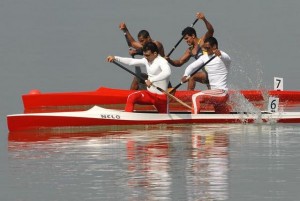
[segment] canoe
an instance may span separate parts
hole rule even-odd
[[[8,115],[7,118],[7,122],[9,131],[32,130],[36,130],[66,128],[72,129],[73,128],[80,128],[97,126],[98,127],[107,127],[134,126],[163,125],[170,124],[185,124],[230,123],[255,123],[266,122],[273,123],[271,122],[288,123],[300,123],[300,112],[277,112],[275,113],[263,112],[259,114],[243,113],[218,114],[212,113],[207,113],[193,114],[186,112],[173,112],[169,114],[162,114],[151,112],[126,112],[119,110],[107,109],[97,106],[85,111],[67,112],[35,113]]]
[[[74,111],[83,111],[89,109],[95,105],[101,106],[106,108],[115,109],[123,109],[127,99],[127,96],[134,91],[130,90],[101,87],[94,91],[68,92],[63,92],[43,93],[38,90],[32,90],[27,94],[22,95],[22,99],[24,108],[24,113],[43,112],[51,112]],[[262,106],[269,96],[279,97],[281,103],[296,102],[300,103],[300,91],[279,91],[271,90],[267,91],[259,90],[245,90],[235,91],[231,90],[229,94],[236,94],[238,93],[244,96],[247,100],[260,106]],[[175,96],[184,102],[191,105],[191,95],[200,91],[176,91]],[[170,110],[174,111],[187,110],[181,105],[174,100],[170,100]],[[154,110],[153,106],[145,105],[136,105],[136,110]],[[204,110],[211,110],[213,107],[204,105]]]

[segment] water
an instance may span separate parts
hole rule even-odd
[[[204,125],[141,130],[101,131],[81,133],[48,134],[50,133],[28,134],[8,133],[6,123],[6,115],[23,112],[21,96],[32,89],[38,89],[45,92],[83,91],[96,89],[100,86],[120,88],[129,88],[132,76],[113,65],[105,62],[105,56],[112,54],[127,56],[127,46],[122,33],[117,27],[120,22],[125,21],[134,37],[140,29],[148,29],[153,39],[163,41],[167,54],[180,38],[180,31],[193,22],[197,11],[203,11],[215,29],[215,35],[219,41],[220,48],[228,53],[233,59],[229,83],[230,89],[262,89],[267,90],[273,88],[273,77],[283,77],[285,90],[300,90],[298,56],[300,30],[299,21],[300,0],[207,1],[182,2],[182,0],[146,1],[127,0],[117,1],[91,0],[87,1],[65,0],[1,0],[0,5],[0,115],[0,201],[103,200],[282,200],[299,200],[299,140],[300,124]],[[177,84],[185,68],[173,68],[171,82]],[[172,54],[173,58],[179,58],[187,48],[184,40]],[[205,30],[204,23],[199,21],[195,26],[198,34],[203,34]],[[206,87],[197,85],[200,90]],[[242,109],[252,110],[250,106]],[[296,109],[286,107],[287,111]]]
[[[212,125],[173,127],[149,130],[133,130],[85,133],[57,134],[53,136],[49,134],[31,134],[31,138],[24,139],[18,134],[11,134],[8,146],[8,174],[11,182],[10,191],[4,193],[6,200],[20,200],[24,201],[37,200],[126,200],[297,200],[299,196],[298,188],[299,180],[299,151],[300,130],[299,125],[288,125],[276,124],[272,125],[248,124],[233,125],[223,124],[216,124]]]

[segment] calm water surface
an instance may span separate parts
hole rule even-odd
[[[296,124],[240,124],[236,125],[222,124],[212,124],[212,125],[152,128],[140,130],[104,131],[97,131],[81,133],[10,133],[8,137],[8,155],[9,177],[12,182],[11,191],[3,193],[5,200],[20,200],[24,201],[41,200],[71,200],[75,201],[90,200],[299,200],[300,163],[299,158],[300,126]]]
[[[32,89],[38,89],[44,92],[57,92],[93,90],[101,86],[128,89],[132,76],[104,60],[110,54],[128,56],[128,48],[123,35],[118,26],[120,22],[125,21],[134,37],[142,29],[150,30],[152,39],[162,41],[167,54],[180,38],[182,29],[191,24],[194,20],[196,11],[204,12],[208,20],[213,24],[220,48],[229,54],[233,60],[229,85],[231,89],[273,89],[273,77],[284,77],[284,90],[299,90],[299,58],[300,35],[299,16],[300,0],[262,0],[241,1],[237,0],[217,1],[206,0],[202,1],[160,0],[87,1],[61,0],[1,0],[0,5],[0,93],[0,201],[50,201],[117,200],[182,200],[279,201],[298,201],[300,196],[299,160],[300,140],[300,125],[293,124],[259,125],[211,125],[159,128],[142,130],[100,131],[80,133],[10,133],[7,137],[6,115],[23,112],[21,96]],[[172,68],[172,83],[178,84],[185,68]],[[188,47],[183,40],[172,55],[173,59],[179,58]],[[199,36],[205,33],[204,23],[200,21],[194,26]],[[278,51],[278,47],[282,50],[289,50],[288,54],[282,55],[283,51]],[[198,89],[206,88],[198,85]]]

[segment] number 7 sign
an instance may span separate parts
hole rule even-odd
[[[274,78],[274,90],[281,91],[283,91],[283,78],[275,77]]]

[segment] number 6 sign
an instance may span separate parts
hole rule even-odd
[[[268,112],[275,113],[273,112],[278,112],[279,100],[279,98],[273,97],[269,97],[268,106]]]

